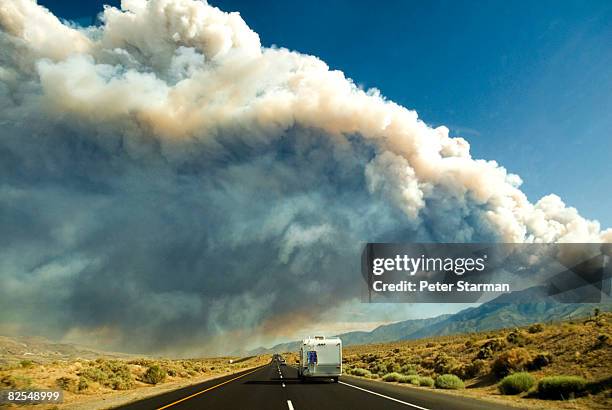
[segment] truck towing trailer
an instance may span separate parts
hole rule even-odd
[[[323,336],[314,336],[303,339],[299,352],[298,375],[301,379],[330,378],[336,383],[342,373],[342,342],[340,338],[327,338]]]

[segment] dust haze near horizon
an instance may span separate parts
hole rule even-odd
[[[56,339],[77,341],[109,350],[171,354],[227,351],[243,347],[244,339],[255,345],[295,335],[331,310],[354,304],[360,297],[359,255],[362,242],[434,241],[439,242],[612,242],[612,230],[586,219],[552,193],[531,204],[520,189],[521,179],[493,161],[472,158],[467,140],[449,135],[447,127],[432,128],[419,120],[416,112],[386,100],[380,90],[362,90],[341,72],[330,70],[321,59],[281,48],[265,48],[237,13],[227,13],[201,2],[189,0],[124,0],[121,9],[105,7],[99,26],[79,27],[59,20],[47,10],[28,0],[0,0],[0,181],[1,307],[0,334],[38,334]],[[389,320],[380,308],[362,307],[378,314],[368,322]]]

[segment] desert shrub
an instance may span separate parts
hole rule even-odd
[[[402,366],[406,364],[408,362],[408,358],[403,356],[398,356],[395,358],[395,362],[399,365]]]
[[[437,345],[436,343],[432,342],[428,342],[426,345],[427,348],[436,347]]]
[[[419,384],[419,376],[417,375],[401,375],[399,379],[398,380],[399,383],[407,383],[412,384],[418,386]]]
[[[499,378],[503,378],[511,373],[526,370],[532,359],[528,351],[523,348],[515,348],[502,353],[496,358],[491,367],[491,369],[494,375]]]
[[[599,334],[597,338],[597,340],[595,344],[595,348],[599,348],[603,347],[607,345],[610,338],[609,337],[607,334]]]
[[[130,371],[127,365],[123,362],[115,360],[110,360],[98,359],[88,367],[80,371],[78,375],[87,380],[97,382],[104,386],[117,390],[126,390],[132,388],[134,382]]]
[[[371,354],[367,355],[363,355],[361,360],[367,363],[375,362],[378,358],[379,360],[379,356],[374,354]]]
[[[467,340],[464,344],[465,347],[468,348],[472,347],[474,344],[472,340]]]
[[[477,359],[485,359],[493,357],[494,353],[503,350],[506,346],[505,340],[500,339],[490,339],[481,346],[477,355]]]
[[[151,384],[156,384],[160,383],[164,381],[166,377],[166,371],[158,365],[152,365],[147,369],[142,378],[144,382]]]
[[[516,330],[512,332],[507,335],[506,339],[508,342],[519,346],[522,347],[529,343],[529,338],[525,335],[521,333],[517,328]]]
[[[424,368],[429,369],[433,369],[434,365],[434,361],[433,357],[427,357],[423,359],[422,359],[420,363],[420,365]]]
[[[153,361],[149,359],[139,358],[135,358],[137,359],[133,359],[127,362],[129,364],[137,365],[141,366],[146,367],[150,366]]]
[[[417,374],[417,369],[416,365],[412,364],[406,364],[400,368],[400,373],[407,375],[412,375]]]
[[[542,324],[538,323],[537,323],[530,326],[529,325],[528,332],[532,334],[533,334],[541,332],[544,330],[544,326]]]
[[[0,386],[7,387],[13,389],[22,389],[30,387],[33,381],[28,377],[19,375],[8,375],[0,378]]]
[[[434,358],[434,364],[433,368],[435,372],[441,374],[450,373],[453,369],[458,367],[460,365],[458,361],[454,358],[447,355],[443,353],[441,353]]]
[[[387,373],[387,364],[380,362],[374,362],[369,364],[368,370],[373,373]]]
[[[191,363],[191,370],[192,370],[199,373],[201,372],[205,372],[205,368],[201,365],[198,363]]]
[[[548,365],[553,361],[553,355],[547,352],[543,353],[537,354],[533,359],[528,365],[529,370],[538,370]]]
[[[535,380],[533,376],[526,372],[519,372],[507,376],[502,379],[498,386],[500,393],[506,395],[513,395],[528,391],[535,384]]]
[[[584,393],[586,389],[587,383],[584,378],[576,376],[552,376],[548,377],[545,377],[538,382],[538,393],[542,398],[553,399],[566,399],[575,397]]]
[[[98,367],[88,367],[77,373],[84,378],[91,381],[97,382],[104,385],[108,379],[108,375]]]
[[[385,374],[382,378],[383,381],[388,382],[396,382],[400,380],[400,378],[405,377],[400,374],[396,372],[392,372],[392,373]]]
[[[399,372],[401,368],[399,365],[394,362],[389,362],[385,364],[385,368],[386,372],[390,373]]]
[[[86,379],[82,377],[80,377],[77,386],[77,391],[82,391],[86,390],[89,386],[89,385]]]
[[[449,369],[448,369],[444,372],[443,373],[453,374],[463,379],[465,376],[466,366],[461,364],[455,364],[454,366]]]
[[[465,387],[463,382],[458,376],[450,374],[444,374],[439,376],[435,380],[435,387],[442,389],[462,389]]]
[[[134,382],[132,377],[130,373],[126,374],[115,374],[109,381],[108,386],[115,390],[127,390],[133,388]]]
[[[86,380],[82,377],[78,379],[73,378],[64,376],[56,379],[56,385],[63,390],[68,391],[73,393],[77,393],[85,390],[88,388],[88,384]]]
[[[602,379],[596,381],[588,382],[585,389],[588,393],[593,394],[597,394],[604,391],[612,391],[612,377],[609,376]]]
[[[419,384],[420,386],[433,387],[434,385],[434,380],[430,377],[419,377]]]
[[[21,360],[20,362],[20,366],[23,368],[28,368],[33,367],[34,363],[33,361],[29,360]]]
[[[355,368],[351,370],[350,369],[350,374],[357,376],[365,377],[369,377],[371,374],[371,372],[369,370],[361,368]]]
[[[461,374],[456,374],[460,377],[464,379],[469,379],[477,377],[485,373],[486,366],[486,362],[481,359],[477,359],[461,367]]]
[[[400,349],[398,348],[394,348],[393,351],[393,353],[398,354],[396,353],[400,353]]]
[[[72,392],[76,392],[77,388],[77,380],[73,378],[67,377],[59,377],[56,381],[56,385],[63,390]]]

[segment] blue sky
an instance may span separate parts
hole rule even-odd
[[[569,205],[577,207],[585,217],[598,219],[604,227],[612,226],[612,195],[610,191],[612,170],[612,69],[612,3],[605,1],[519,1],[515,2],[495,1],[390,1],[382,3],[337,0],[296,2],[223,0],[211,2],[226,11],[239,11],[251,28],[258,32],[264,45],[278,45],[320,57],[333,68],[342,70],[364,88],[377,87],[388,98],[416,111],[430,125],[448,125],[453,135],[463,135],[470,141],[474,157],[494,159],[524,179],[523,189],[533,202],[545,194],[556,193]],[[59,16],[88,25],[105,2],[95,1],[66,4],[62,1],[39,1]]]

